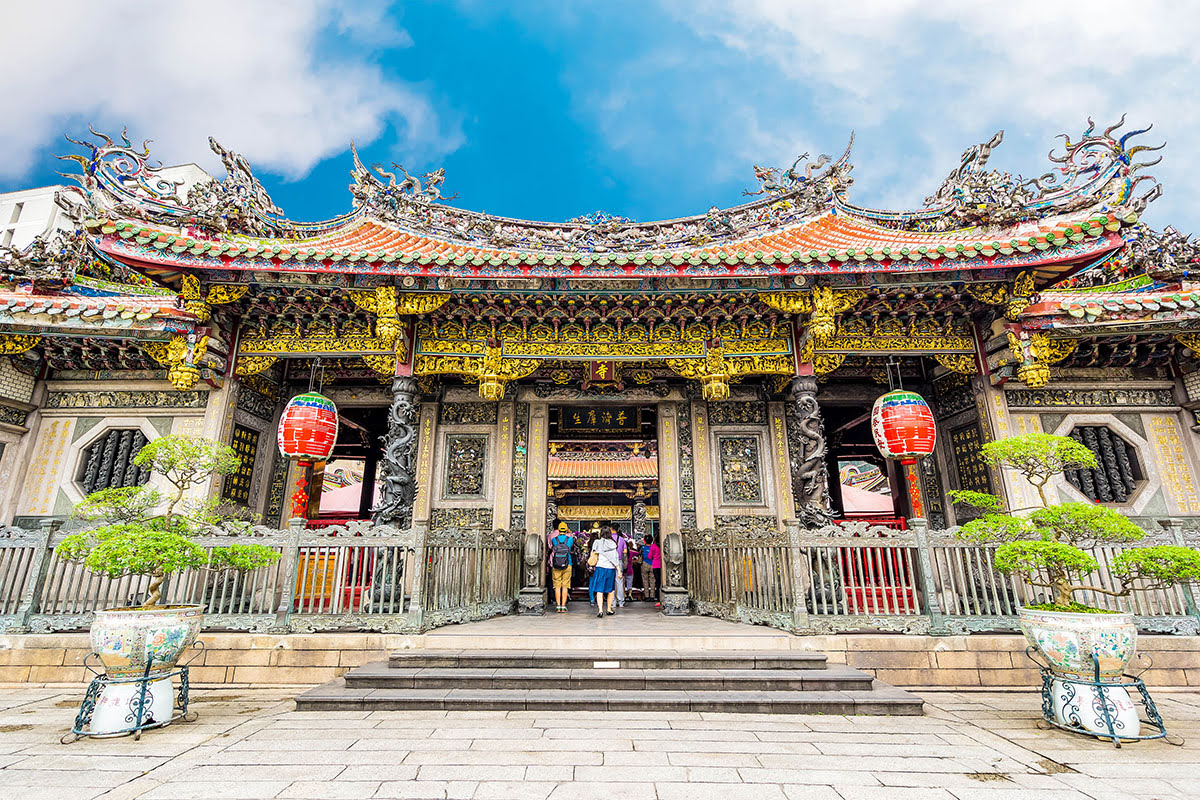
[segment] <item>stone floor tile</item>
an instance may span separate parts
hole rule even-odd
[[[599,784],[620,783],[627,783],[638,778],[652,777],[656,783],[677,781],[683,782],[688,780],[687,768],[681,767],[659,766],[650,771],[643,772],[629,766],[602,766],[598,767],[580,766],[575,769],[574,780],[578,782]]]
[[[292,781],[247,781],[232,783],[214,783],[206,781],[182,781],[169,781],[137,796],[137,800],[267,800],[277,797]]]
[[[560,784],[551,792],[548,800],[654,800],[658,797],[654,783],[646,782],[604,783],[602,791],[597,791],[597,786],[588,783],[575,782]]]
[[[470,800],[478,789],[479,783],[472,781],[404,781],[400,782],[382,782],[374,797],[402,800]]]
[[[656,782],[655,787],[658,800],[788,800],[781,786],[764,785],[734,784],[723,782]]]
[[[478,781],[495,780],[518,781],[523,779],[526,767],[522,765],[512,766],[484,765],[422,765],[418,767],[417,781]]]
[[[291,764],[279,765],[250,764],[252,765],[201,765],[186,771],[187,779],[206,781],[216,784],[249,781],[293,781],[298,780],[321,781],[333,781],[345,769],[344,765],[338,764],[316,765],[297,765]]]
[[[416,778],[418,767],[406,764],[388,763],[379,763],[375,764],[358,764],[346,766],[345,770],[337,776],[336,782],[372,782],[411,780]]]
[[[479,784],[474,795],[474,800],[546,800],[559,783],[553,782],[544,782],[525,780],[518,782],[490,781]]]
[[[781,787],[788,800],[844,800],[844,796],[831,786],[811,785],[800,785],[786,784]]]
[[[381,781],[353,781],[339,779],[335,781],[296,781],[286,788],[276,797],[281,798],[304,798],[314,800],[362,800],[374,797],[380,785]]]

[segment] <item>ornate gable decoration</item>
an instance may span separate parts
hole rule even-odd
[[[183,183],[164,177],[162,167],[149,164],[149,139],[136,149],[123,130],[120,143],[88,126],[91,134],[101,140],[99,144],[65,137],[69,141],[91,151],[88,155],[56,156],[61,160],[74,161],[81,167],[80,174],[60,173],[81,185],[60,191],[57,201],[78,223],[89,217],[123,217],[182,228],[189,227],[215,232],[267,236],[286,235],[290,228],[262,185],[253,174],[246,159],[209,138],[210,147],[221,159],[227,173],[225,179],[207,181],[192,187],[184,198],[178,193]]]
[[[1133,158],[1140,152],[1161,150],[1166,145],[1126,147],[1130,139],[1150,130],[1152,126],[1127,132],[1118,140],[1112,136],[1124,123],[1124,117],[1097,135],[1092,119],[1082,137],[1073,142],[1068,134],[1062,134],[1065,152],[1061,156],[1050,153],[1049,158],[1058,168],[1037,177],[1029,178],[986,168],[992,150],[1002,142],[1004,131],[998,131],[989,141],[972,146],[963,152],[960,163],[934,194],[924,200],[929,210],[920,215],[925,218],[936,217],[935,230],[986,225],[1007,225],[1098,206],[1110,208],[1127,207],[1139,215],[1147,204],[1161,194],[1161,187],[1151,175],[1136,175],[1142,169],[1159,163],[1162,157],[1139,163]],[[1144,181],[1152,181],[1152,188],[1135,198],[1134,188]]]

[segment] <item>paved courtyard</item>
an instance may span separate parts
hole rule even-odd
[[[1036,797],[1040,800],[1194,798],[1200,795],[1200,693],[1161,693],[1159,704],[1174,731],[1190,740],[1182,748],[1152,741],[1114,750],[1109,744],[1035,727],[1038,699],[1034,693],[925,692],[928,716],[903,718],[669,713],[662,714],[507,712],[295,712],[288,689],[250,690],[219,688],[194,693],[199,720],[146,734],[142,740],[84,740],[64,747],[57,739],[70,726],[80,691],[60,688],[0,688],[0,797],[34,800],[241,798],[523,798],[631,800],[873,800],[997,800]]]

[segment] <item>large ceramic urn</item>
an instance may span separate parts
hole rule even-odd
[[[108,736],[128,733],[136,727],[156,727],[169,724],[175,717],[175,688],[170,674],[183,654],[194,642],[202,626],[204,607],[197,605],[148,608],[122,608],[96,611],[90,631],[90,644],[104,665],[108,679],[96,703],[90,723],[90,736]],[[139,678],[149,677],[144,694]]]
[[[98,654],[110,678],[143,677],[149,664],[151,677],[171,671],[185,650],[192,646],[201,628],[203,619],[203,607],[198,605],[151,607],[147,608],[124,608],[96,611],[90,631],[90,643],[93,651]]]
[[[1100,679],[1109,681],[1119,679],[1136,651],[1137,629],[1131,613],[1078,613],[1020,608],[1019,622],[1026,639],[1046,660],[1052,671],[1059,675],[1090,680],[1095,679],[1094,653],[1099,664]]]

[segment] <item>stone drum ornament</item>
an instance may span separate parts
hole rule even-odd
[[[296,462],[302,470],[315,462],[327,460],[332,453],[338,435],[338,413],[334,402],[320,393],[310,392],[296,396],[290,400],[281,417],[277,439],[280,453]],[[307,483],[301,471],[292,500],[293,516],[305,516],[308,500],[308,496],[305,490]]]

